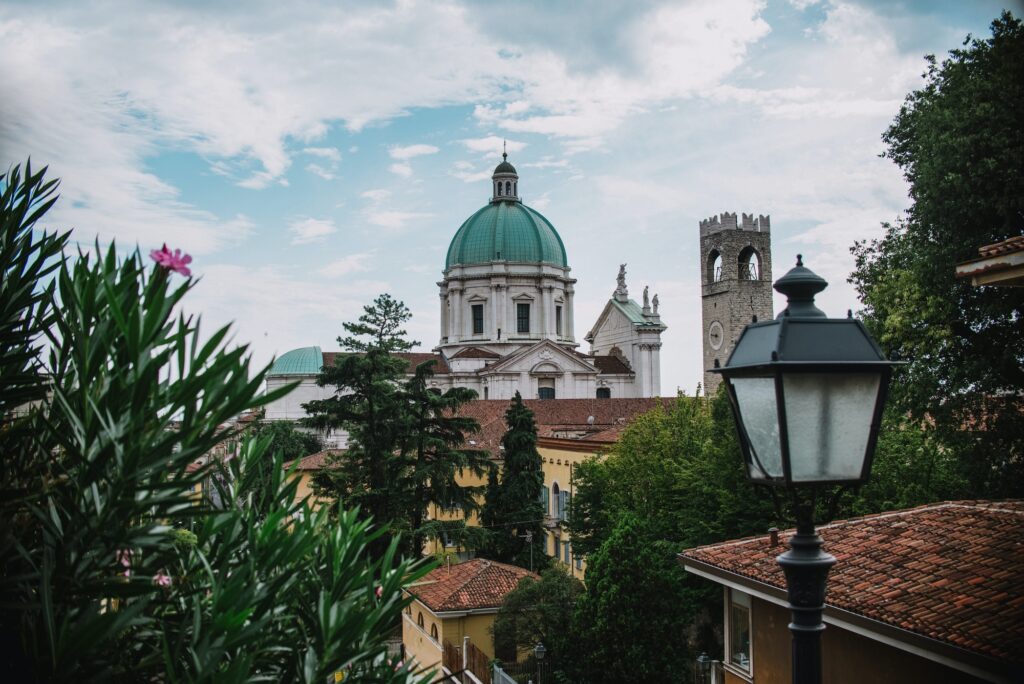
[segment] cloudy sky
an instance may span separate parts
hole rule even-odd
[[[582,339],[613,290],[618,263],[628,262],[630,292],[637,297],[645,284],[659,294],[665,323],[662,393],[694,389],[701,376],[698,220],[723,211],[771,214],[776,279],[797,255],[832,283],[821,305],[834,316],[858,305],[847,278],[852,241],[874,237],[907,206],[906,188],[896,167],[880,157],[881,134],[924,71],[923,55],[956,48],[967,34],[984,35],[1005,1],[702,0],[597,2],[400,0],[396,2],[148,2],[30,2],[6,1],[0,10],[0,166],[31,157],[63,179],[62,198],[50,223],[73,228],[79,242],[110,241],[147,250],[165,243],[194,254],[194,270],[202,279],[187,306],[210,324],[234,320],[238,342],[250,342],[259,362],[301,345],[333,349],[342,324],[382,291],[404,300],[415,314],[408,331],[428,349],[440,336],[437,289],[448,243],[463,220],[486,202],[503,138],[520,175],[521,196],[550,219],[564,240],[577,284],[576,331]]]

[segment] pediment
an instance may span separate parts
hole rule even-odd
[[[566,373],[598,373],[597,368],[585,360],[549,340],[544,340],[506,356],[499,361],[486,367],[480,374],[505,373],[526,373],[545,375],[556,375]]]
[[[624,314],[609,300],[591,329],[587,334],[584,339],[591,342],[602,329],[610,329],[631,328],[632,324]]]

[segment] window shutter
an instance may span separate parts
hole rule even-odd
[[[549,497],[549,492],[546,486],[542,486],[539,499],[543,508],[544,515],[548,515],[550,510]]]

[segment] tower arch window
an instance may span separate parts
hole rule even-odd
[[[511,194],[511,182],[506,180],[505,185],[505,194],[508,196],[512,195]]]
[[[495,195],[497,196],[501,196],[502,194],[502,185],[500,181],[496,183],[496,190]]]
[[[720,282],[723,278],[723,260],[719,251],[714,249],[708,254],[707,265],[707,280],[709,283]]]
[[[517,182],[513,182],[513,195],[516,195],[517,197]]]
[[[753,281],[760,280],[761,270],[761,262],[759,253],[752,247],[748,246],[740,252],[738,260],[738,276],[740,280],[746,280]]]

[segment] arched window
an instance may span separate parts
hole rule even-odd
[[[502,194],[502,185],[500,181],[496,183],[496,196],[501,196]]]
[[[424,620],[422,612],[418,612],[417,622],[418,626],[422,629],[424,628]]]
[[[748,246],[741,251],[738,260],[738,278],[741,280],[749,280],[754,281],[760,279],[761,271],[760,257],[757,251],[752,247]]]
[[[552,516],[557,519],[559,519],[559,510],[560,490],[557,482],[552,484],[551,489],[551,502],[553,507]]]
[[[599,387],[596,391],[596,398],[601,399],[611,399],[611,389],[607,387]]]
[[[436,624],[432,624],[430,630],[430,637],[436,641],[438,640],[438,632]]]
[[[723,280],[723,260],[721,255],[717,250],[713,250],[708,254],[707,271],[707,279],[709,283],[717,282]]]
[[[510,181],[506,181],[505,186],[505,194],[510,196],[511,194],[511,183]]]

